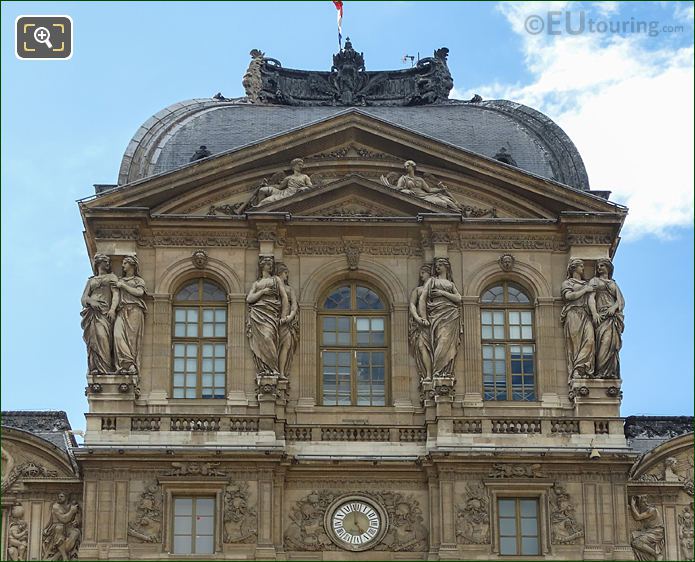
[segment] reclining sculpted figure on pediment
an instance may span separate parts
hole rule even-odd
[[[295,158],[290,163],[293,173],[287,176],[282,172],[277,172],[268,180],[264,179],[254,192],[248,202],[237,209],[235,213],[242,214],[247,208],[257,207],[261,207],[279,200],[285,199],[305,190],[315,187],[315,183],[319,186],[321,182],[317,175],[314,178],[319,180],[314,183],[310,177],[302,172],[304,166],[304,162],[302,158]]]
[[[413,160],[409,160],[404,163],[406,174],[399,176],[394,171],[381,178],[381,182],[387,186],[409,195],[413,195],[431,203],[448,209],[455,212],[461,212],[461,208],[451,195],[448,190],[447,186],[430,174],[425,174],[422,178],[415,175],[416,164]]]

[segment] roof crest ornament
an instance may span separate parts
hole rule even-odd
[[[303,106],[366,106],[375,105],[398,106],[425,105],[446,101],[453,86],[453,81],[447,65],[448,49],[443,47],[434,51],[433,56],[420,59],[413,68],[402,70],[367,71],[363,53],[354,49],[351,40],[347,38],[345,47],[333,56],[333,63],[330,71],[310,71],[284,68],[278,60],[266,57],[263,51],[254,48],[250,53],[252,59],[242,81],[248,99],[251,103],[260,104]]]

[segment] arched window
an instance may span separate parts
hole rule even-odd
[[[530,299],[523,288],[511,282],[503,282],[486,289],[481,298],[481,319],[482,341],[483,379],[484,400],[508,400],[531,401],[536,400],[534,322],[533,321],[533,307]]]
[[[351,281],[333,289],[321,304],[319,315],[320,383],[320,394],[323,405],[382,406],[386,404],[387,390],[386,380],[388,347],[388,327],[386,307],[383,300],[376,292],[360,283]]]
[[[225,291],[212,281],[205,279],[196,279],[185,284],[174,296],[173,307],[173,339],[172,398],[225,398],[225,389],[227,327],[227,300]]]

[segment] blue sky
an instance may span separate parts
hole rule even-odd
[[[329,0],[316,2],[102,2],[2,3],[2,409],[65,409],[76,428],[84,428],[86,358],[79,321],[80,296],[90,271],[76,199],[92,194],[94,183],[115,183],[123,150],[139,125],[159,110],[177,101],[223,93],[228,98],[243,95],[241,80],[252,48],[259,48],[288,67],[327,70],[337,46],[335,9]],[[615,261],[615,276],[626,297],[626,327],[622,357],[624,388],[623,414],[693,415],[693,3],[595,3],[347,2],[342,30],[365,55],[367,69],[401,68],[403,54],[428,56],[441,45],[450,48],[449,65],[456,84],[453,96],[468,99],[474,94],[523,102],[543,111],[561,125],[577,145],[584,158],[593,189],[612,189],[614,200],[629,206],[631,211]],[[14,55],[14,20],[23,14],[68,14],[74,19],[74,55],[70,61],[18,61]],[[526,32],[530,18],[539,18],[547,30],[550,11],[569,16],[575,30],[584,16],[585,32],[574,35],[560,25],[555,34]],[[601,32],[600,22],[625,22],[627,31],[620,33]],[[640,22],[657,22],[657,34],[630,31]]]

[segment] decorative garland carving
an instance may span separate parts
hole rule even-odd
[[[168,476],[226,476],[225,472],[216,469],[215,467],[219,466],[220,462],[171,462],[173,469],[164,474]]]
[[[566,241],[555,235],[541,235],[527,234],[519,235],[507,234],[503,235],[485,234],[473,234],[459,232],[458,249],[463,250],[537,250],[566,251],[567,247]]]
[[[258,247],[257,241],[246,232],[232,233],[228,231],[193,231],[186,234],[158,232],[151,235],[140,236],[137,241],[137,245],[141,247],[156,247],[165,246],[188,247],[229,247],[252,248]]]
[[[575,507],[570,501],[570,497],[564,486],[555,483],[549,492],[549,498],[551,510],[551,520],[552,532],[551,536],[553,544],[575,544],[578,539],[584,536],[584,531],[582,526],[577,521],[575,514]]]
[[[257,534],[257,518],[256,509],[249,505],[249,487],[247,482],[230,482],[225,490],[224,499],[224,543],[255,543]]]
[[[49,470],[43,466],[32,461],[29,461],[16,466],[10,470],[9,474],[2,480],[2,486],[0,491],[4,493],[10,488],[12,484],[20,478],[26,477],[29,478],[53,478],[58,477],[58,472],[54,470]]]
[[[463,503],[458,505],[457,510],[457,519],[456,530],[457,542],[463,544],[490,544],[490,526],[489,501],[487,492],[482,482],[477,481],[466,484],[466,491],[463,497]]]
[[[347,145],[337,148],[329,152],[320,153],[307,158],[307,160],[341,159],[349,157],[362,159],[365,160],[387,160],[402,161],[391,155],[381,152],[375,152],[365,147],[352,143]]]
[[[541,465],[537,463],[533,464],[510,464],[498,463],[493,465],[493,467],[489,473],[489,477],[494,478],[542,478],[546,476],[541,469]]]
[[[325,241],[301,240],[290,238],[287,242],[285,249],[285,253],[289,255],[339,255],[345,251],[345,244],[340,241]],[[380,256],[421,256],[423,252],[422,248],[417,244],[408,240],[393,242],[370,242],[364,241],[361,245],[362,254]]]
[[[136,509],[136,519],[128,524],[128,535],[145,542],[152,543],[160,543],[162,539],[162,493],[160,487],[156,482],[151,482],[144,490],[139,499]]]

